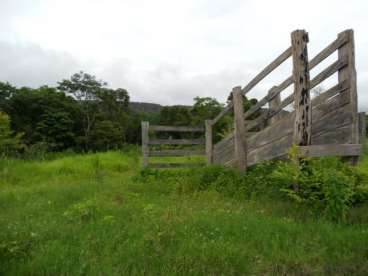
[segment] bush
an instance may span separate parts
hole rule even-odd
[[[175,185],[180,193],[201,191],[212,189],[227,196],[243,199],[250,199],[256,197],[270,198],[293,201],[297,204],[301,204],[330,220],[340,221],[344,220],[347,213],[352,205],[368,201],[368,190],[355,168],[350,166],[337,158],[327,158],[305,159],[299,162],[297,158],[292,157],[292,162],[265,162],[249,168],[246,174],[242,175],[233,169],[215,166],[184,171],[159,171],[144,170],[140,176],[142,180],[150,178],[149,182],[159,181],[163,176]]]

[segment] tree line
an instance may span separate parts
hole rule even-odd
[[[130,106],[130,99],[128,91],[122,88],[113,89],[109,87],[107,83],[90,74],[83,72],[79,72],[66,79],[61,80],[56,87],[44,86],[37,88],[22,87],[18,88],[7,82],[0,82],[0,153],[5,154],[39,151],[54,152],[69,150],[80,152],[101,151],[120,148],[127,144],[139,144],[141,137],[140,121],[145,120],[153,124],[176,125],[191,125],[196,126],[203,125],[206,119],[214,118],[225,107],[214,98],[206,97],[195,97],[193,106],[165,106],[157,113],[135,111]],[[216,125],[218,136],[224,133],[231,124],[231,114]],[[246,101],[247,107],[254,102]]]

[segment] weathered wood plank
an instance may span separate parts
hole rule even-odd
[[[149,166],[151,168],[157,168],[157,169],[161,168],[165,169],[165,168],[169,169],[170,168],[190,168],[201,167],[205,165],[205,163],[150,163]]]
[[[269,101],[269,114],[270,114],[275,111],[279,109],[281,105],[281,96],[279,92],[274,98]],[[271,117],[268,115],[271,119],[270,118],[270,123],[272,124],[278,120],[280,119],[280,114],[276,113],[275,114],[275,115]],[[272,94],[273,93],[272,91],[276,89],[277,89],[277,87],[273,87],[268,93],[268,94]]]
[[[360,136],[359,143],[363,145],[364,145],[366,138],[367,135],[366,130],[366,116],[365,112],[360,112],[359,115],[359,138]]]
[[[254,149],[248,153],[248,165],[256,164],[257,163],[262,161],[269,160],[283,156],[287,155],[287,154],[289,150],[292,145],[293,141],[292,135],[289,135],[277,140],[258,148]]]
[[[230,102],[212,121],[212,125],[216,124],[223,116],[227,113],[232,110],[233,106],[233,102]]]
[[[336,156],[359,156],[361,153],[362,149],[362,145],[360,144],[326,144],[324,145],[316,145],[302,146],[298,147],[298,151],[301,156],[310,157]]]
[[[149,152],[149,156],[198,156],[205,155],[205,151],[203,150],[152,150]]]
[[[345,125],[330,131],[320,132],[321,133],[312,134],[312,145],[317,144],[315,145],[322,144],[346,144],[351,143],[351,132],[350,134],[351,126],[349,125]]]
[[[292,136],[293,130],[293,124],[295,116],[294,111],[283,118],[259,132],[252,136],[247,139],[248,145],[248,150],[250,151],[256,148],[260,147],[278,140],[287,135]]]
[[[247,143],[245,127],[244,122],[244,108],[242,91],[240,86],[233,88],[233,94],[234,116],[234,143],[235,157],[237,161],[237,166],[239,171],[242,172],[246,171],[247,163]]]
[[[192,145],[205,144],[205,140],[203,138],[199,138],[197,139],[154,139],[149,141],[148,144],[153,145]]]
[[[355,58],[354,33],[353,30],[346,30],[338,35],[338,37],[348,36],[348,43],[347,43],[338,49],[338,56],[339,60],[343,60],[346,58],[348,63],[346,67],[340,68],[338,75],[339,84],[346,80],[349,82],[350,108],[352,119],[351,129],[352,143],[358,144],[359,142],[358,114],[357,99],[357,86],[356,81]]]
[[[204,127],[200,127],[182,126],[173,126],[155,125],[151,125],[149,129],[154,131],[167,132],[204,132],[205,130],[205,128]]]
[[[262,80],[280,65],[291,56],[291,47],[287,49],[272,62],[267,66],[248,83],[242,90],[243,96],[247,93],[254,87]]]
[[[338,112],[346,114],[347,116],[351,116],[351,112],[345,107],[344,109],[344,106],[349,103],[349,95],[347,91],[344,91],[336,96],[321,104],[312,109],[313,110],[312,115],[312,119],[313,131],[315,131],[316,123],[320,121],[326,120],[327,117],[332,116],[331,112],[335,112],[334,113]]]
[[[309,145],[311,144],[311,136],[312,110],[310,100],[310,83],[307,45],[308,41],[308,34],[303,30],[296,30],[291,35],[292,44],[293,66],[294,90],[294,101],[295,113],[294,132],[293,139],[295,144],[300,146]]]
[[[348,36],[344,34],[345,35],[340,36],[321,51],[312,59],[310,60],[309,65],[309,70],[311,70],[320,63],[328,57],[339,48],[346,44],[348,41]]]
[[[268,115],[269,119],[270,118],[281,112],[284,108],[291,104],[294,100],[294,94],[292,94],[287,97],[280,103],[279,107],[274,110],[270,111],[270,113]]]
[[[205,134],[205,140],[206,140],[205,144],[205,148],[207,163],[209,165],[213,163],[213,143],[212,130],[213,132],[212,124],[211,120],[206,120],[205,123],[205,129],[206,127]]]
[[[336,61],[332,64],[326,68],[316,76],[310,81],[310,87],[311,89],[315,87],[332,75],[348,65],[348,60],[346,57],[342,57],[342,58]]]
[[[149,122],[144,122],[141,122],[142,140],[142,154],[143,168],[147,167],[148,163],[149,149],[148,145],[149,141]]]
[[[323,103],[329,99],[340,93],[342,93],[348,89],[349,88],[348,83],[347,81],[343,81],[343,82],[336,85],[332,87],[326,91],[322,93],[313,99],[312,100],[312,107],[314,108],[319,105]]]

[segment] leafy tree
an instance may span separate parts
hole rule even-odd
[[[6,104],[6,101],[15,93],[16,89],[16,88],[7,82],[6,83],[2,82],[0,82],[0,109],[3,109],[5,104]]]
[[[22,134],[18,134],[14,135],[15,134],[11,131],[10,124],[10,120],[9,116],[5,113],[4,112],[0,112],[0,155],[7,155],[13,152],[21,150],[25,147],[24,146],[21,142],[21,140]]]

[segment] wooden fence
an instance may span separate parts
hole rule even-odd
[[[291,46],[287,49],[245,86],[232,88],[232,100],[218,116],[208,123],[212,128],[226,113],[234,111],[234,130],[231,135],[214,145],[209,145],[208,154],[214,164],[219,164],[236,166],[242,172],[248,166],[264,160],[268,160],[285,156],[292,145],[298,146],[300,154],[306,156],[348,156],[354,164],[361,151],[361,139],[364,126],[364,115],[357,113],[357,94],[354,47],[354,35],[352,30],[347,30],[339,34],[335,40],[309,61],[308,56],[308,33],[303,30],[296,30],[291,35]],[[266,95],[247,111],[243,111],[243,97],[255,87],[258,83],[290,57],[292,58],[293,67],[292,74],[280,84],[271,88]],[[311,100],[310,91],[335,73],[338,73],[338,83]],[[311,79],[309,72],[336,51],[338,52],[338,59]],[[295,89],[292,94],[281,101],[280,93],[293,84]],[[281,116],[281,112],[293,102],[294,111],[287,112]],[[251,119],[253,115],[262,109],[264,111],[257,118]],[[268,105],[267,110],[261,107]],[[259,131],[253,132],[257,127]]]
[[[175,162],[177,163],[169,162],[153,162],[155,163],[149,162],[149,157],[162,157],[185,156],[205,156],[206,153],[204,149],[198,149],[198,147],[194,149],[160,149],[162,148],[151,149],[150,145],[156,146],[169,145],[205,145],[205,138],[185,139],[172,139],[170,135],[168,139],[150,139],[150,132],[169,132],[192,133],[194,132],[205,133],[205,127],[177,126],[149,125],[149,122],[142,122],[142,145],[143,163],[143,167],[160,168],[167,168],[190,167],[204,165],[204,163],[191,163]]]
[[[297,30],[291,33],[291,46],[287,49],[257,75],[244,87],[234,87],[231,93],[231,100],[221,113],[213,119],[205,121],[205,139],[207,163],[235,166],[241,171],[245,171],[247,167],[261,161],[285,157],[292,145],[297,145],[300,155],[313,157],[324,156],[345,156],[355,164],[362,148],[362,139],[365,128],[364,115],[357,112],[357,93],[354,46],[354,35],[352,30],[347,30],[340,33],[335,40],[309,61],[308,54],[308,33],[303,30]],[[289,58],[292,58],[293,69],[291,75],[278,85],[271,87],[267,94],[248,110],[244,111],[243,99],[257,84]],[[234,112],[234,130],[229,136],[214,145],[212,141],[213,127],[219,120],[229,112]],[[149,153],[148,144],[163,144],[165,141],[148,141],[148,129],[178,131],[177,128],[158,126],[149,127],[145,121],[142,125],[142,145],[144,165],[147,166],[148,157],[159,153]],[[316,87],[337,72],[338,76],[338,83],[314,98],[310,98],[310,90]],[[310,71],[336,51],[339,58],[310,80]],[[291,95],[281,101],[281,92],[293,85],[294,89]],[[292,104],[295,110],[286,112],[285,108]],[[196,141],[179,142],[178,143],[191,143]],[[185,127],[181,130],[194,130]],[[174,141],[164,143],[173,143]]]

